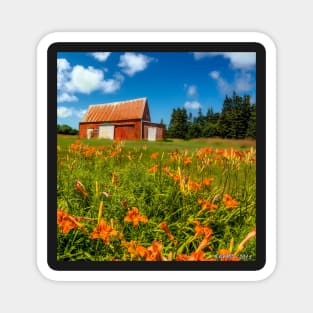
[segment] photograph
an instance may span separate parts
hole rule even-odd
[[[164,263],[207,262],[207,266],[229,262],[228,264],[257,262],[256,228],[257,204],[256,178],[257,124],[256,120],[257,84],[256,52],[251,50],[185,51],[118,50],[72,51],[66,50],[56,52],[55,68],[56,74],[56,147],[56,203],[53,207],[56,251],[56,262],[69,263],[88,261],[110,263],[146,263],[152,261]]]

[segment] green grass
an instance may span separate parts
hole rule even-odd
[[[58,176],[57,180],[58,210],[68,215],[59,221],[58,236],[58,259],[71,261],[80,260],[143,260],[153,257],[157,259],[158,255],[151,251],[157,251],[165,258],[169,260],[185,256],[191,258],[197,250],[197,258],[214,259],[221,249],[229,249],[234,240],[233,253],[255,225],[256,196],[255,187],[255,162],[251,159],[254,155],[250,148],[256,145],[254,141],[242,140],[202,139],[186,141],[180,140],[170,140],[162,142],[135,141],[118,143],[101,139],[82,140],[76,144],[77,136],[58,136]],[[137,225],[124,219],[134,206],[147,221],[140,221]],[[244,252],[251,260],[255,260],[255,237],[245,244]],[[213,235],[196,235],[195,220],[202,227],[213,230]],[[100,219],[106,222],[106,230],[101,233],[100,238],[96,239]],[[231,208],[223,199],[228,194],[236,204]],[[131,244],[142,248],[142,254],[131,249]],[[204,208],[203,200],[210,205],[214,202],[214,209]],[[214,179],[208,187],[202,182],[207,178]],[[164,230],[159,224],[166,222],[169,231]],[[199,250],[199,246],[205,239],[209,239],[204,247]],[[230,154],[230,150],[221,150],[235,147],[236,153]],[[200,150],[210,145],[211,150]],[[158,243],[158,249],[152,249]]]
[[[153,142],[138,140],[140,141],[124,141],[125,148],[129,148],[140,147],[144,144],[148,146],[151,151],[169,151],[189,149],[191,151],[198,149],[205,146],[209,146],[215,148],[227,148],[232,147],[241,150],[256,146],[255,140],[251,139],[232,139],[210,138],[200,138],[198,139],[185,140],[177,139],[167,139],[164,141],[157,141]],[[96,147],[103,146],[107,146],[112,144],[112,140],[106,139],[101,139],[93,138],[89,140],[87,139],[81,139],[81,143],[86,145],[90,145]],[[58,135],[58,145],[65,147],[79,139],[79,136],[63,135]]]

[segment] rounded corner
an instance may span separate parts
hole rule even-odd
[[[48,280],[53,281],[58,281],[58,279],[56,277],[57,272],[55,268],[50,264],[48,263],[44,263],[40,261],[42,260],[37,260],[36,266],[38,271],[41,275],[43,277]]]
[[[262,32],[255,32],[256,40],[257,38],[256,43],[263,47],[266,53],[268,50],[269,49],[274,52],[277,50],[276,44],[274,40],[271,36],[266,33]]]
[[[50,48],[54,46],[58,40],[57,39],[59,35],[59,33],[57,32],[52,32],[44,35],[40,38],[37,44],[37,51],[46,50],[46,51],[50,49]]]
[[[259,269],[257,271],[257,276],[255,280],[258,281],[263,281],[268,279],[275,273],[277,266],[276,260],[269,260],[271,261],[266,261],[263,266]]]

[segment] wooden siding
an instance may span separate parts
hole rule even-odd
[[[143,115],[142,119],[145,121],[151,121],[151,119],[148,105],[147,103],[144,108]]]
[[[79,134],[80,138],[87,138],[87,129],[92,127],[93,131],[93,138],[98,138],[99,126],[104,125],[113,125],[115,126],[114,135],[114,139],[119,140],[137,140],[141,139],[141,121],[139,120],[129,120],[125,121],[120,121],[112,122],[107,124],[101,123],[93,123],[89,122],[85,123],[80,123],[79,128]]]
[[[148,139],[148,128],[151,127],[155,127],[157,129],[156,132],[156,140],[164,140],[164,129],[165,129],[164,125],[160,124],[145,122],[143,122],[143,139]]]

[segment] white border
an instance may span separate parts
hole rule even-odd
[[[272,40],[265,34],[254,32],[63,32],[49,34],[42,38],[37,48],[37,265],[41,273],[48,279],[59,281],[250,281],[263,280],[272,274],[276,265],[276,49]],[[56,271],[50,268],[47,263],[47,150],[47,50],[54,42],[256,42],[262,44],[266,50],[266,135],[266,222],[266,265],[259,271],[136,271]]]

